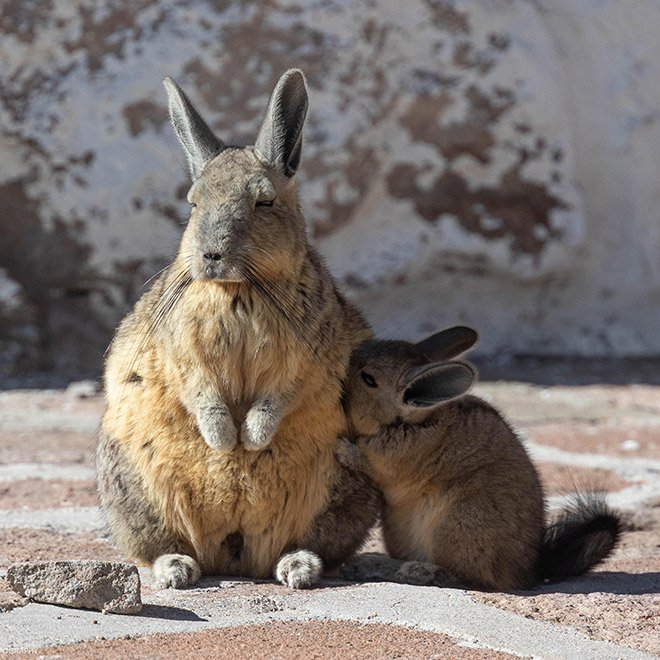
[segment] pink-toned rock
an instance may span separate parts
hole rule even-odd
[[[1,577],[0,582],[0,613],[9,611],[17,607],[21,607],[27,604],[28,600],[21,596],[11,589],[6,579]]]
[[[69,384],[64,392],[69,399],[92,399],[98,397],[102,390],[101,384],[95,380],[88,379],[86,380],[76,381]]]

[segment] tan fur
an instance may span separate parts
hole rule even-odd
[[[118,442],[129,464],[139,478],[146,497],[165,528],[200,565],[203,573],[237,574],[262,578],[270,575],[279,556],[303,540],[313,520],[328,502],[330,484],[336,477],[335,438],[345,430],[345,418],[340,405],[341,387],[352,348],[371,334],[358,312],[339,297],[330,277],[315,252],[308,246],[293,182],[263,162],[254,149],[228,149],[209,162],[188,196],[195,204],[176,259],[120,326],[108,355],[105,374],[107,409],[103,419],[103,433]],[[241,246],[248,260],[287,294],[287,310],[306,326],[305,341],[294,331],[290,319],[282,317],[248,282],[200,278],[199,219],[203,214],[250,213],[241,206],[247,193],[254,195],[244,207],[252,210],[264,184],[278,194],[274,208],[253,219]],[[247,451],[241,442],[228,452],[215,451],[204,442],[192,412],[198,389],[205,388],[226,402],[238,430],[255,400],[262,396],[287,393],[289,405],[272,442],[260,451]],[[187,282],[172,308],[156,324],[152,321],[179,277]],[[237,531],[243,536],[245,549],[238,560],[230,556],[222,541]],[[130,551],[131,543],[117,527],[118,545]],[[132,556],[133,560],[150,564],[154,556]]]
[[[469,582],[501,589],[531,585],[544,530],[544,512],[541,486],[534,468],[516,437],[493,409],[473,397],[463,402],[452,402],[440,411],[432,427],[420,429],[413,442],[397,448],[395,453],[381,451],[379,443],[362,441],[360,445],[372,468],[371,475],[384,492],[386,504],[383,521],[386,546],[392,557],[434,562],[448,572]]]
[[[473,396],[426,407],[405,404],[404,397],[410,371],[431,361],[413,346],[402,342],[368,342],[368,347],[355,353],[348,381],[347,407],[364,469],[384,493],[383,528],[387,550],[393,558],[435,563],[447,574],[467,584],[503,589],[519,588],[531,585],[536,579],[535,570],[544,535],[544,506],[542,489],[535,469],[516,435],[495,409]],[[365,372],[374,379],[375,387],[366,385],[361,376]]]

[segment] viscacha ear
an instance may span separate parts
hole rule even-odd
[[[292,69],[285,72],[278,82],[271,96],[266,116],[259,131],[255,146],[266,160],[288,177],[292,177],[296,172],[300,164],[302,145],[302,134],[308,106],[308,98],[304,74],[299,69]]]
[[[214,135],[212,131],[198,113],[186,95],[176,83],[170,77],[166,77],[163,82],[168,96],[170,118],[175,131],[186,153],[190,172],[193,181],[199,177],[205,164],[225,149],[224,143]]]
[[[472,328],[465,326],[455,326],[433,334],[416,344],[417,348],[428,358],[433,361],[438,362],[448,360],[456,357],[471,348],[478,341],[478,333]]]
[[[410,406],[423,407],[431,407],[458,397],[466,393],[475,381],[476,377],[476,372],[469,364],[460,362],[446,362],[448,363],[426,365],[411,369],[406,376],[407,385],[403,393],[403,403]]]

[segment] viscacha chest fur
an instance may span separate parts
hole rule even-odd
[[[370,333],[358,314],[339,299],[332,285],[312,280],[307,288],[325,302],[318,318],[310,318],[309,345],[304,346],[285,320],[273,315],[253,291],[192,282],[159,330],[145,335],[146,319],[167,282],[158,283],[138,304],[134,313],[123,323],[109,353],[106,371],[107,409],[103,422],[104,432],[121,442],[129,461],[139,475],[148,498],[173,533],[191,548],[205,572],[267,576],[280,553],[303,536],[316,513],[324,506],[336,467],[333,451],[336,437],[344,430],[344,416],[340,406],[341,383],[352,346]],[[226,398],[238,428],[250,404],[262,394],[299,386],[273,442],[263,451],[247,452],[240,443],[229,453],[216,452],[206,445],[179,394],[189,378],[201,374]],[[233,561],[222,541],[238,531],[244,539],[244,549],[239,562]]]

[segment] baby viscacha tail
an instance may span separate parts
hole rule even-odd
[[[537,567],[538,581],[553,582],[583,574],[609,556],[616,546],[622,533],[622,523],[620,515],[608,507],[604,495],[600,493],[581,493],[573,495],[573,500],[547,529],[545,535]]]

